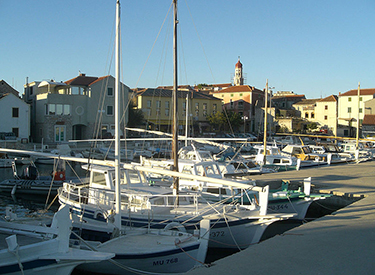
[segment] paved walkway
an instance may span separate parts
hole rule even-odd
[[[329,215],[305,224],[257,244],[230,256],[217,261],[209,268],[199,268],[189,272],[188,275],[248,274],[276,274],[280,275],[303,274],[375,274],[375,161],[365,163],[340,165],[306,169],[302,170],[255,176],[254,179],[283,179],[298,180],[311,176],[313,184],[319,189],[326,192],[331,191],[335,194],[364,195],[364,198]]]

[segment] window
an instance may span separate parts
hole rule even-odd
[[[111,115],[112,117],[113,113],[113,106],[109,105],[107,107],[107,115]]]
[[[241,98],[243,95],[241,92],[240,94]]]
[[[348,111],[347,109],[348,113],[351,113],[351,107],[348,107]]]
[[[216,114],[217,110],[217,104],[213,104],[213,112],[211,113]]]
[[[19,128],[12,128],[12,132],[14,133],[16,137],[19,137]]]
[[[233,109],[234,107],[234,103],[231,99],[230,101],[230,108]]]
[[[352,101],[350,96],[348,99],[349,103],[350,102]]]
[[[147,100],[147,108],[151,108],[151,100]]]
[[[56,115],[62,115],[63,113],[63,105],[61,104],[56,104]]]
[[[324,117],[324,120],[327,120],[328,118],[328,116],[326,114]]]
[[[12,108],[12,117],[14,118],[18,118],[19,116],[19,108],[15,107],[16,108]]]
[[[170,107],[169,101],[165,101],[165,115],[168,116],[169,116],[169,105]]]
[[[46,114],[51,115],[55,115],[56,112],[55,108],[55,104],[49,104],[48,107],[48,113]]]
[[[314,118],[315,116],[315,114],[313,113],[311,113],[311,118]]]
[[[243,101],[239,101],[238,103],[238,107],[239,109],[243,109]]]
[[[359,108],[359,113],[362,113],[363,109],[362,111],[362,108]]]
[[[235,94],[231,94],[231,97],[235,96],[233,95]]]
[[[112,87],[108,87],[107,90],[107,96],[113,96],[114,95],[113,92],[113,88]]]
[[[307,112],[305,114],[305,118],[309,118],[309,116]]]
[[[362,101],[362,97],[360,97],[359,100]]]
[[[325,110],[328,110],[328,105],[325,105]]]
[[[159,100],[157,100],[156,103],[156,115],[160,116],[161,101]]]
[[[182,101],[183,115],[184,117],[186,114],[186,101],[184,101],[183,103]]]
[[[79,87],[71,87],[71,89],[70,93],[73,95],[79,95]]]
[[[47,107],[46,108],[45,113],[47,115],[70,115],[70,105],[66,104],[49,104],[45,106]]]
[[[66,115],[70,115],[70,105],[63,105],[63,114]]]

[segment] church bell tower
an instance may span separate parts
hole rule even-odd
[[[241,62],[240,61],[240,57],[238,57],[238,61],[235,65],[235,73],[233,83],[234,81],[234,86],[244,85],[243,72],[243,66]]]

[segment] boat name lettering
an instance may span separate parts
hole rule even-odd
[[[176,263],[178,262],[178,258],[170,258],[172,259],[161,260],[155,261],[153,262],[153,266],[158,266],[166,264],[171,264]]]
[[[216,238],[217,237],[223,237],[225,235],[224,232],[225,231],[214,231],[216,232],[211,232],[210,235],[210,237]]]
[[[270,205],[268,208],[272,210],[275,210],[288,209],[288,204],[279,204],[277,205]]]

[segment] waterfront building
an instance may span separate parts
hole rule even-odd
[[[180,135],[185,135],[186,117],[188,117],[189,129],[191,134],[197,135],[209,130],[210,126],[207,120],[207,116],[221,111],[221,99],[215,97],[204,93],[195,91],[192,87],[189,88],[185,87],[178,88],[177,97],[178,95],[178,131]],[[163,88],[148,88],[134,92],[134,96],[137,108],[141,110],[147,123],[146,129],[156,130],[171,133],[173,108],[172,103],[172,90]]]
[[[315,111],[314,109],[315,116],[315,120],[319,125],[320,129],[330,135],[337,135],[337,125],[338,103],[338,97],[335,95],[331,95],[329,96],[324,98],[316,102]]]
[[[362,136],[366,138],[374,138],[375,136],[375,114],[365,114],[364,118],[362,122]]]
[[[26,103],[18,96],[18,92],[9,85],[2,79],[0,82],[0,132],[4,132],[7,133],[12,132],[16,139],[28,141],[30,134],[30,106]]]
[[[89,139],[101,136],[107,132],[114,134],[115,79],[111,75],[100,77],[92,77],[81,73],[76,77],[65,82],[47,81],[36,81],[24,84],[24,100],[31,104],[31,124],[32,130],[31,134],[33,142],[40,142],[56,144],[66,142],[69,140]],[[127,105],[129,88],[125,85],[121,84],[120,96],[122,104],[121,114],[124,114],[122,124],[123,128],[126,123],[127,117],[125,110]]]
[[[365,102],[374,99],[375,93],[375,88],[369,89],[360,89],[360,93],[358,97],[358,89],[354,89],[341,94],[339,94],[338,107],[338,135],[342,136],[353,137],[356,135],[357,121],[359,117],[359,125],[361,126],[364,117],[365,111]]]

